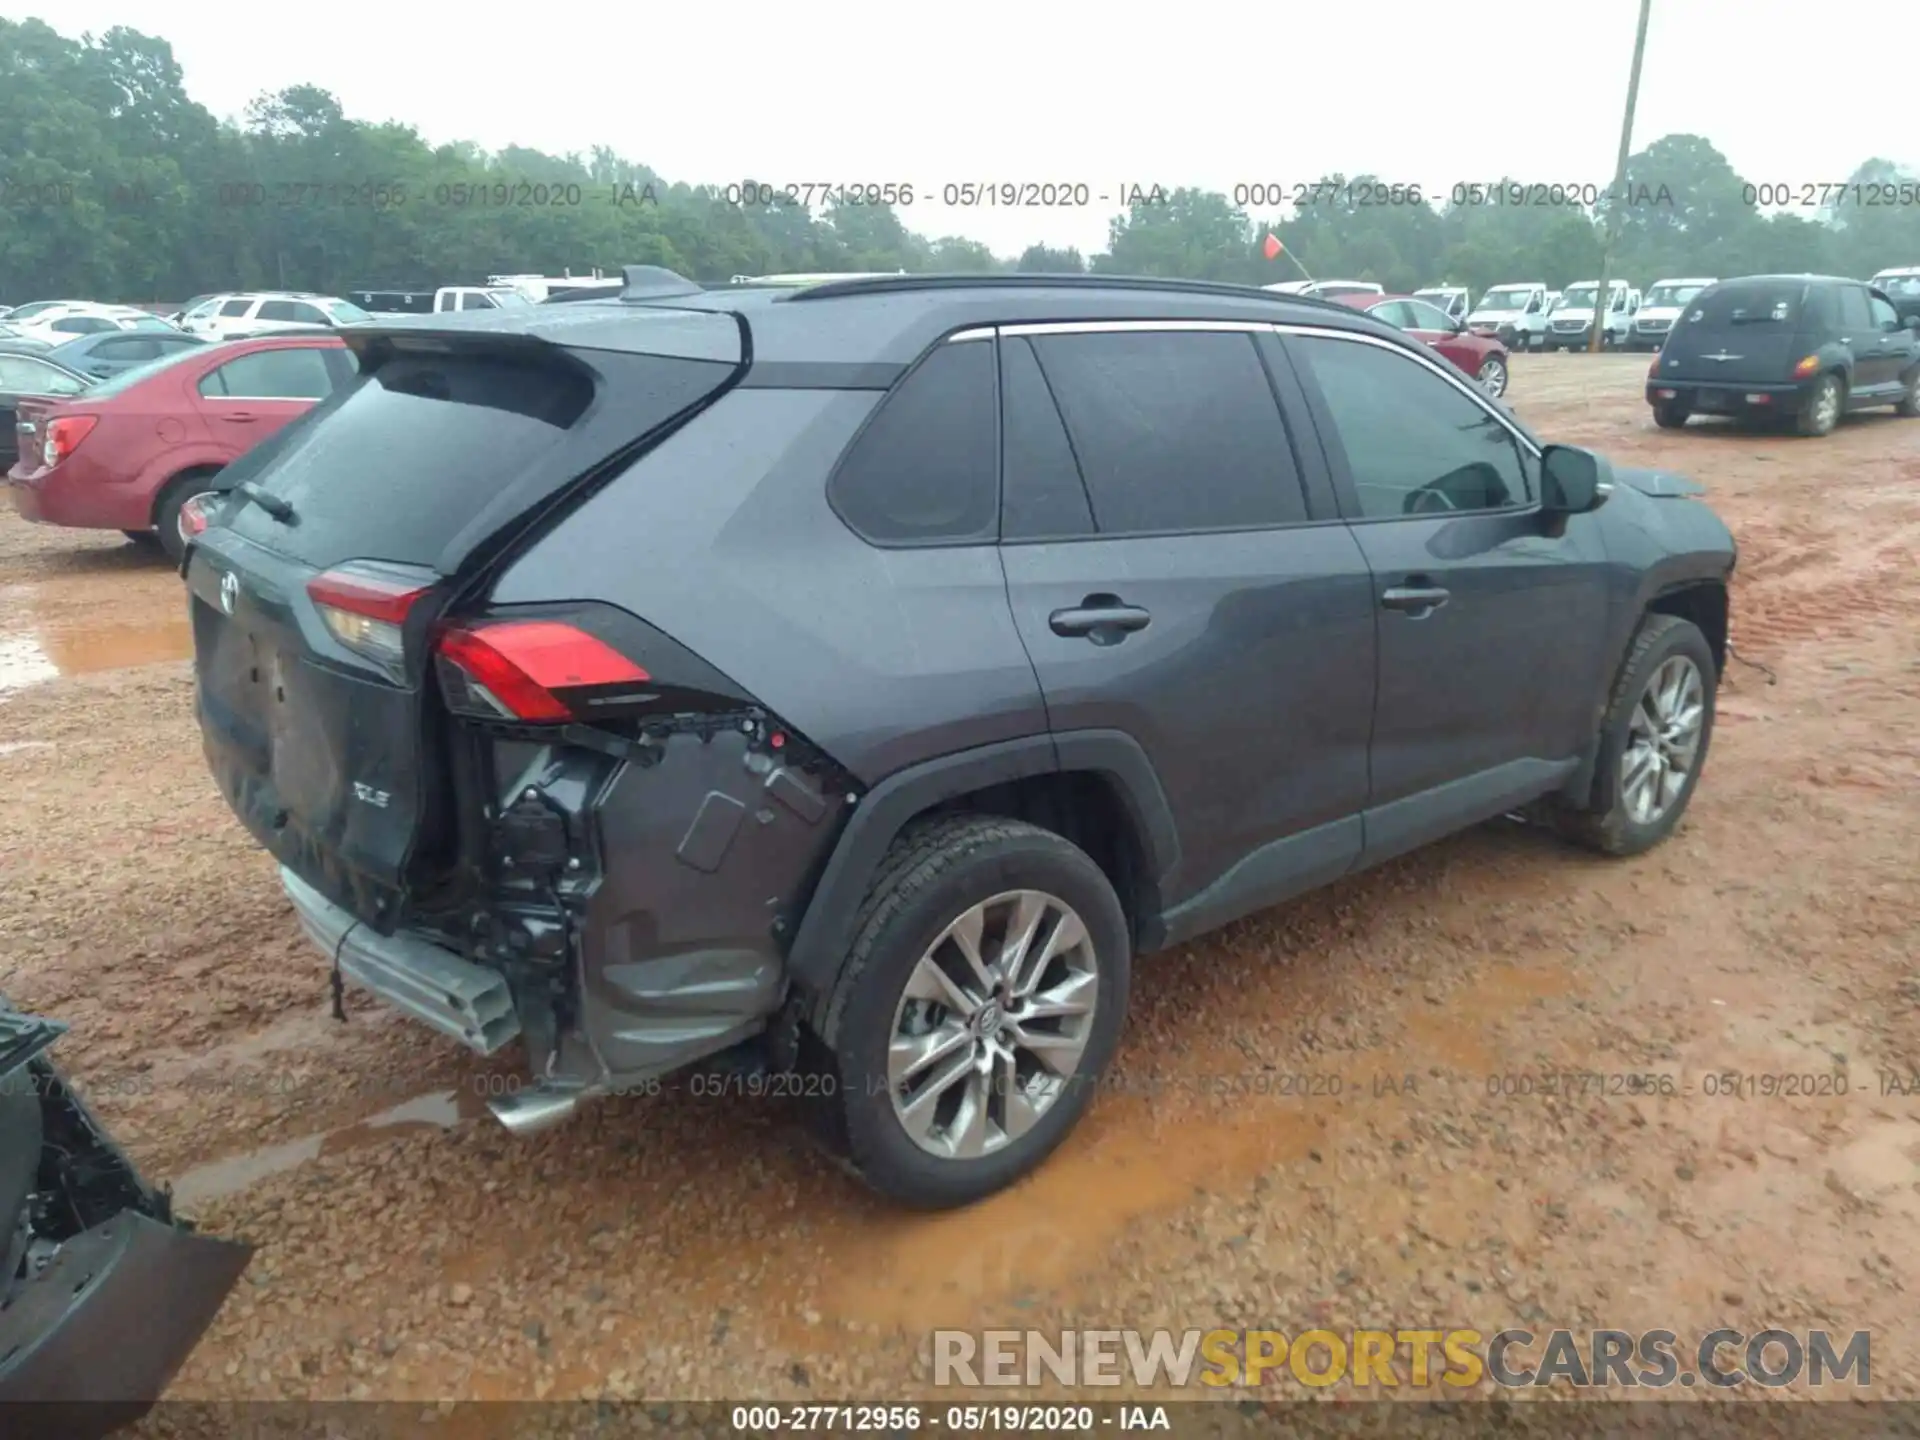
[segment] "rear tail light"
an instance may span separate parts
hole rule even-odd
[[[1803,377],[1814,373],[1819,367],[1820,362],[1818,355],[1808,355],[1799,361],[1794,368],[1794,375]]]
[[[449,708],[481,717],[535,724],[568,722],[576,718],[590,702],[651,681],[648,672],[593,635],[565,622],[546,620],[486,622],[469,627],[448,627],[437,641],[437,665]]]
[[[437,577],[413,567],[404,567],[354,560],[309,580],[307,591],[328,631],[342,646],[397,673],[404,665],[404,624],[413,607],[431,590]]]
[[[211,496],[194,496],[185,501],[179,511],[177,529],[182,542],[189,544],[205,532],[209,524],[207,509]]]
[[[53,468],[70,456],[97,424],[97,416],[69,416],[54,419],[47,423],[42,455],[45,468]]]

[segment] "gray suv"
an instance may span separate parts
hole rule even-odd
[[[1725,653],[1733,540],[1691,483],[1544,442],[1417,341],[1342,305],[1238,287],[1117,277],[904,276],[716,292],[637,266],[622,298],[350,329],[359,378],[235,465],[186,556],[205,756],[234,811],[280,863],[286,892],[342,984],[364,988],[485,1055],[521,1041],[529,1078],[493,1110],[517,1132],[559,1120],[596,1093],[657,1089],[667,1071],[758,1058],[747,1094],[801,1097],[841,1156],[879,1191],[915,1206],[960,1205],[1011,1183],[1056,1147],[1089,1103],[1119,1041],[1133,961],[1502,813],[1530,806],[1606,854],[1636,854],[1674,829],[1702,772]]]

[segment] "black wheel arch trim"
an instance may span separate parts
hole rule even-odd
[[[821,1000],[829,993],[851,945],[853,922],[872,879],[893,839],[916,817],[947,801],[988,787],[1050,774],[1097,773],[1109,779],[1132,824],[1148,873],[1140,878],[1147,902],[1141,924],[1157,925],[1161,884],[1179,863],[1180,846],[1171,808],[1149,757],[1134,738],[1119,730],[1086,730],[1029,736],[936,757],[895,772],[866,792],[852,809],[814,888],[787,954],[788,977],[807,996]]]

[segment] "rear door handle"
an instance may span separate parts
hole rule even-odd
[[[1450,598],[1450,591],[1434,585],[1410,585],[1390,588],[1383,592],[1380,602],[1384,608],[1410,613],[1417,619],[1444,605]]]
[[[251,423],[257,420],[257,415],[250,412],[231,412],[221,416],[225,420],[232,423]]]
[[[1053,611],[1049,617],[1050,628],[1058,635],[1069,638],[1089,638],[1098,644],[1115,644],[1127,634],[1142,630],[1150,624],[1151,614],[1142,608],[1129,605],[1110,595],[1087,596],[1080,606]]]

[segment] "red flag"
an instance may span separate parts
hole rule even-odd
[[[1269,260],[1273,260],[1279,257],[1284,251],[1284,247],[1281,241],[1271,233],[1267,233],[1264,244],[1264,255]]]

